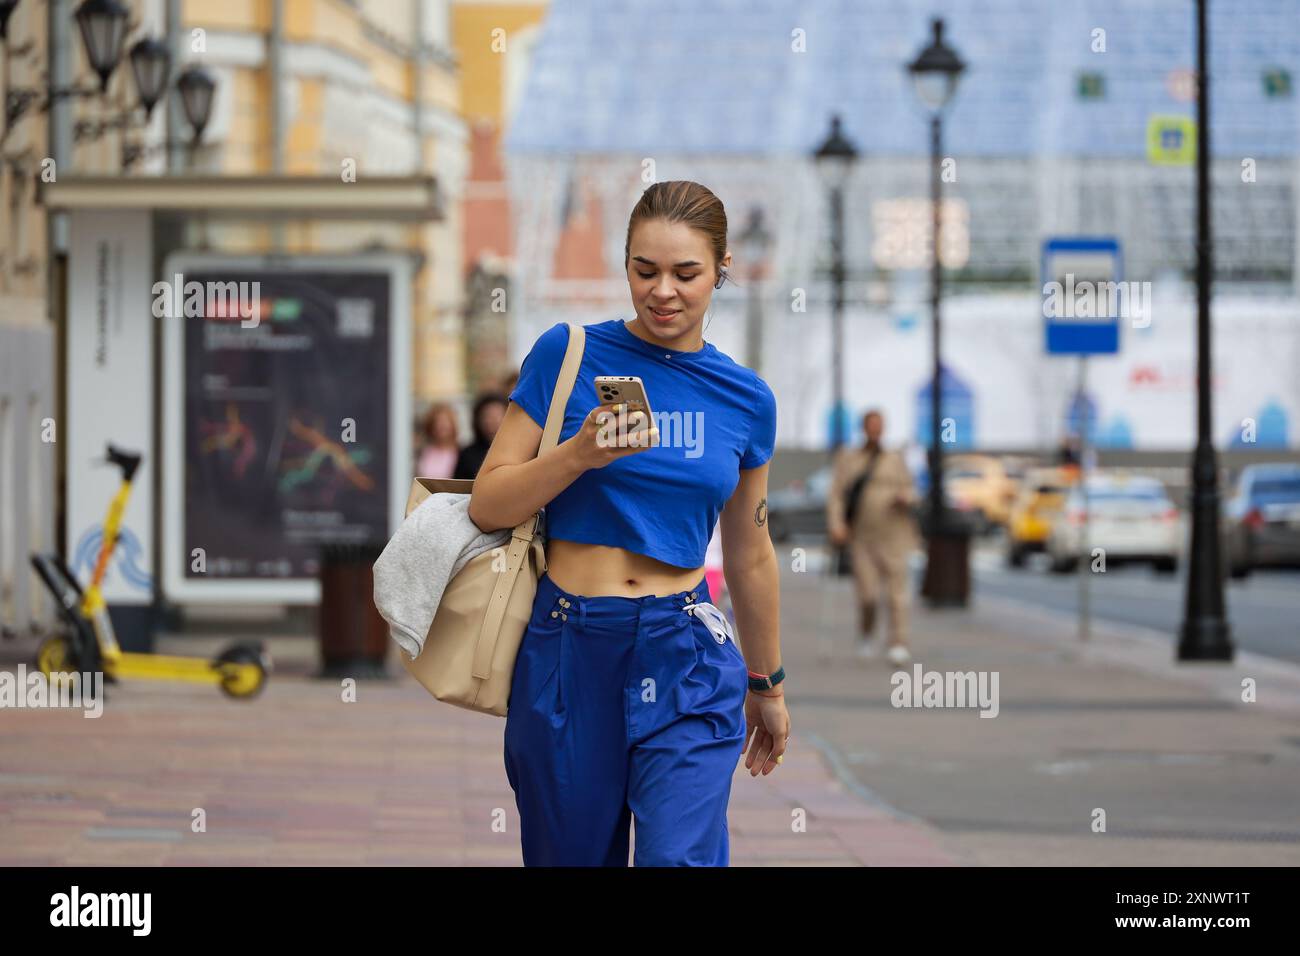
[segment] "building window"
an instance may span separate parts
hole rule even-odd
[[[1103,74],[1094,72],[1079,73],[1077,87],[1077,97],[1082,100],[1100,100],[1105,98],[1105,84]]]
[[[1262,80],[1265,96],[1269,99],[1281,99],[1290,98],[1292,94],[1291,76],[1288,70],[1281,68],[1265,70],[1262,74]]]
[[[899,198],[875,201],[872,205],[872,226],[873,232],[872,258],[877,268],[891,270],[928,268],[933,258],[933,208],[930,199]],[[965,199],[944,198],[940,206],[941,224],[940,260],[945,269],[960,269],[967,265],[970,253],[969,210]]]

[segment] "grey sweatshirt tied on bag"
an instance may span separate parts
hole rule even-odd
[[[473,558],[496,547],[509,545],[513,527],[485,533],[469,517],[470,495],[444,492],[430,495],[406,517],[373,566],[375,606],[390,626],[390,635],[413,659],[419,656],[448,582]]]

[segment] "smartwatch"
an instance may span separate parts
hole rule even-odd
[[[783,665],[770,675],[761,675],[748,671],[748,689],[755,691],[765,691],[773,688],[784,680],[786,676]]]

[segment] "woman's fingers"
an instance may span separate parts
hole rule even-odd
[[[601,407],[598,411],[597,423],[600,429],[597,435],[597,442],[603,447],[612,447],[635,450],[655,445],[658,435],[658,429],[649,421],[649,417],[643,410],[637,409],[629,412],[627,403],[619,403]],[[612,434],[608,430],[609,426],[616,426]]]
[[[788,734],[783,736],[778,740],[774,740],[774,746],[770,756],[765,763],[762,772],[765,775],[771,772],[777,765],[778,758],[784,755],[788,741]]]
[[[751,749],[746,764],[746,768],[751,770],[751,776],[755,776],[766,762],[773,745],[773,740],[770,734],[764,729],[760,729],[756,735],[754,745]],[[754,769],[756,763],[759,770]]]
[[[751,776],[757,776],[759,773],[764,772],[770,758],[773,741],[770,735],[766,735],[759,748],[756,761],[757,766],[751,770]]]

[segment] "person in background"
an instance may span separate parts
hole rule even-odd
[[[452,477],[458,479],[472,479],[476,478],[504,416],[508,400],[505,395],[495,392],[487,392],[479,396],[473,407],[472,419],[475,438],[473,442],[461,450]]]
[[[899,667],[912,659],[907,643],[908,559],[917,542],[911,507],[919,500],[912,476],[901,454],[883,448],[881,441],[885,421],[880,410],[870,410],[861,420],[867,441],[859,447],[845,446],[837,455],[826,506],[828,530],[832,544],[841,546],[847,543],[861,612],[861,636],[858,647],[859,657],[870,658],[876,655],[876,646],[872,640],[879,596],[884,591],[889,607],[889,645],[887,655],[890,663]]]
[[[1080,442],[1076,435],[1071,434],[1064,437],[1058,446],[1056,459],[1058,465],[1068,467],[1078,467],[1080,463]]]
[[[1058,447],[1056,455],[1056,463],[1060,469],[1065,481],[1071,485],[1078,483],[1082,472],[1083,463],[1081,459],[1081,443],[1078,435],[1070,434],[1063,437]],[[1090,457],[1089,465],[1093,464]]]
[[[452,477],[460,454],[457,418],[450,404],[439,402],[430,406],[422,422],[422,438],[425,444],[418,458],[417,476],[442,479]]]

